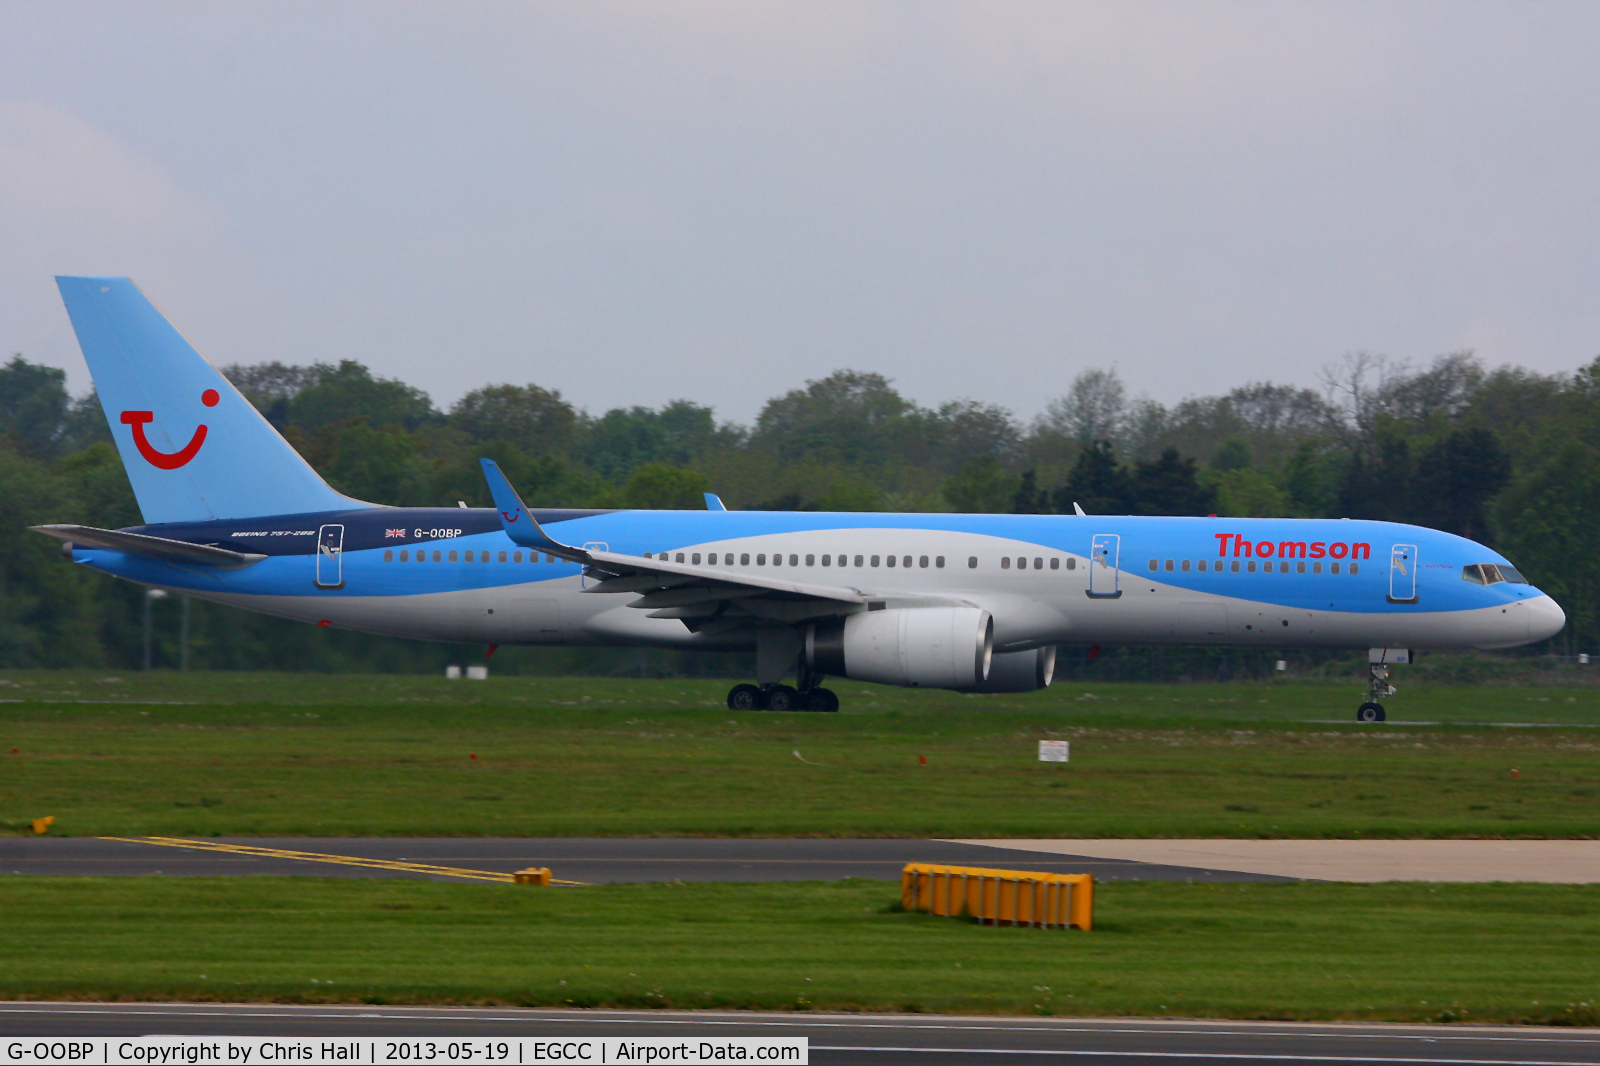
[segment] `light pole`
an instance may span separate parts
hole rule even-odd
[[[166,598],[167,594],[164,590],[151,588],[147,590],[143,599],[143,646],[142,669],[148,672],[152,667],[152,604],[156,601]]]

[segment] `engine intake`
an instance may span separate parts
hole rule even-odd
[[[971,689],[988,679],[993,651],[993,619],[986,610],[968,607],[930,607],[870,611],[810,625],[806,629],[805,652],[807,663],[817,672],[857,680],[902,686]]]

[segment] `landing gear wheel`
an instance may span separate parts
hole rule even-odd
[[[739,711],[764,710],[764,694],[759,687],[749,684],[740,684],[731,689],[727,698],[728,709]]]
[[[776,712],[787,712],[799,709],[800,695],[794,688],[786,685],[775,685],[764,691],[766,709]]]
[[[825,688],[816,688],[803,695],[803,709],[810,712],[835,713],[839,712],[839,700],[835,693]]]
[[[1386,712],[1380,704],[1373,702],[1369,702],[1361,705],[1357,713],[1357,720],[1364,723],[1379,722],[1386,721]]]

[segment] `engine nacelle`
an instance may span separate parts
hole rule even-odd
[[[1052,682],[1057,656],[1057,647],[1051,646],[1029,651],[993,654],[987,679],[979,684],[958,687],[962,691],[993,693],[1016,693],[1033,691],[1049,687]]]
[[[807,626],[804,652],[808,663],[817,672],[857,680],[904,686],[961,689],[981,685],[989,675],[993,641],[993,620],[986,610],[968,607],[932,607],[870,611]]]

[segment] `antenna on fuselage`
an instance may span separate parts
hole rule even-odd
[[[1075,514],[1079,516],[1087,516],[1086,513],[1075,500],[1073,504]]]

